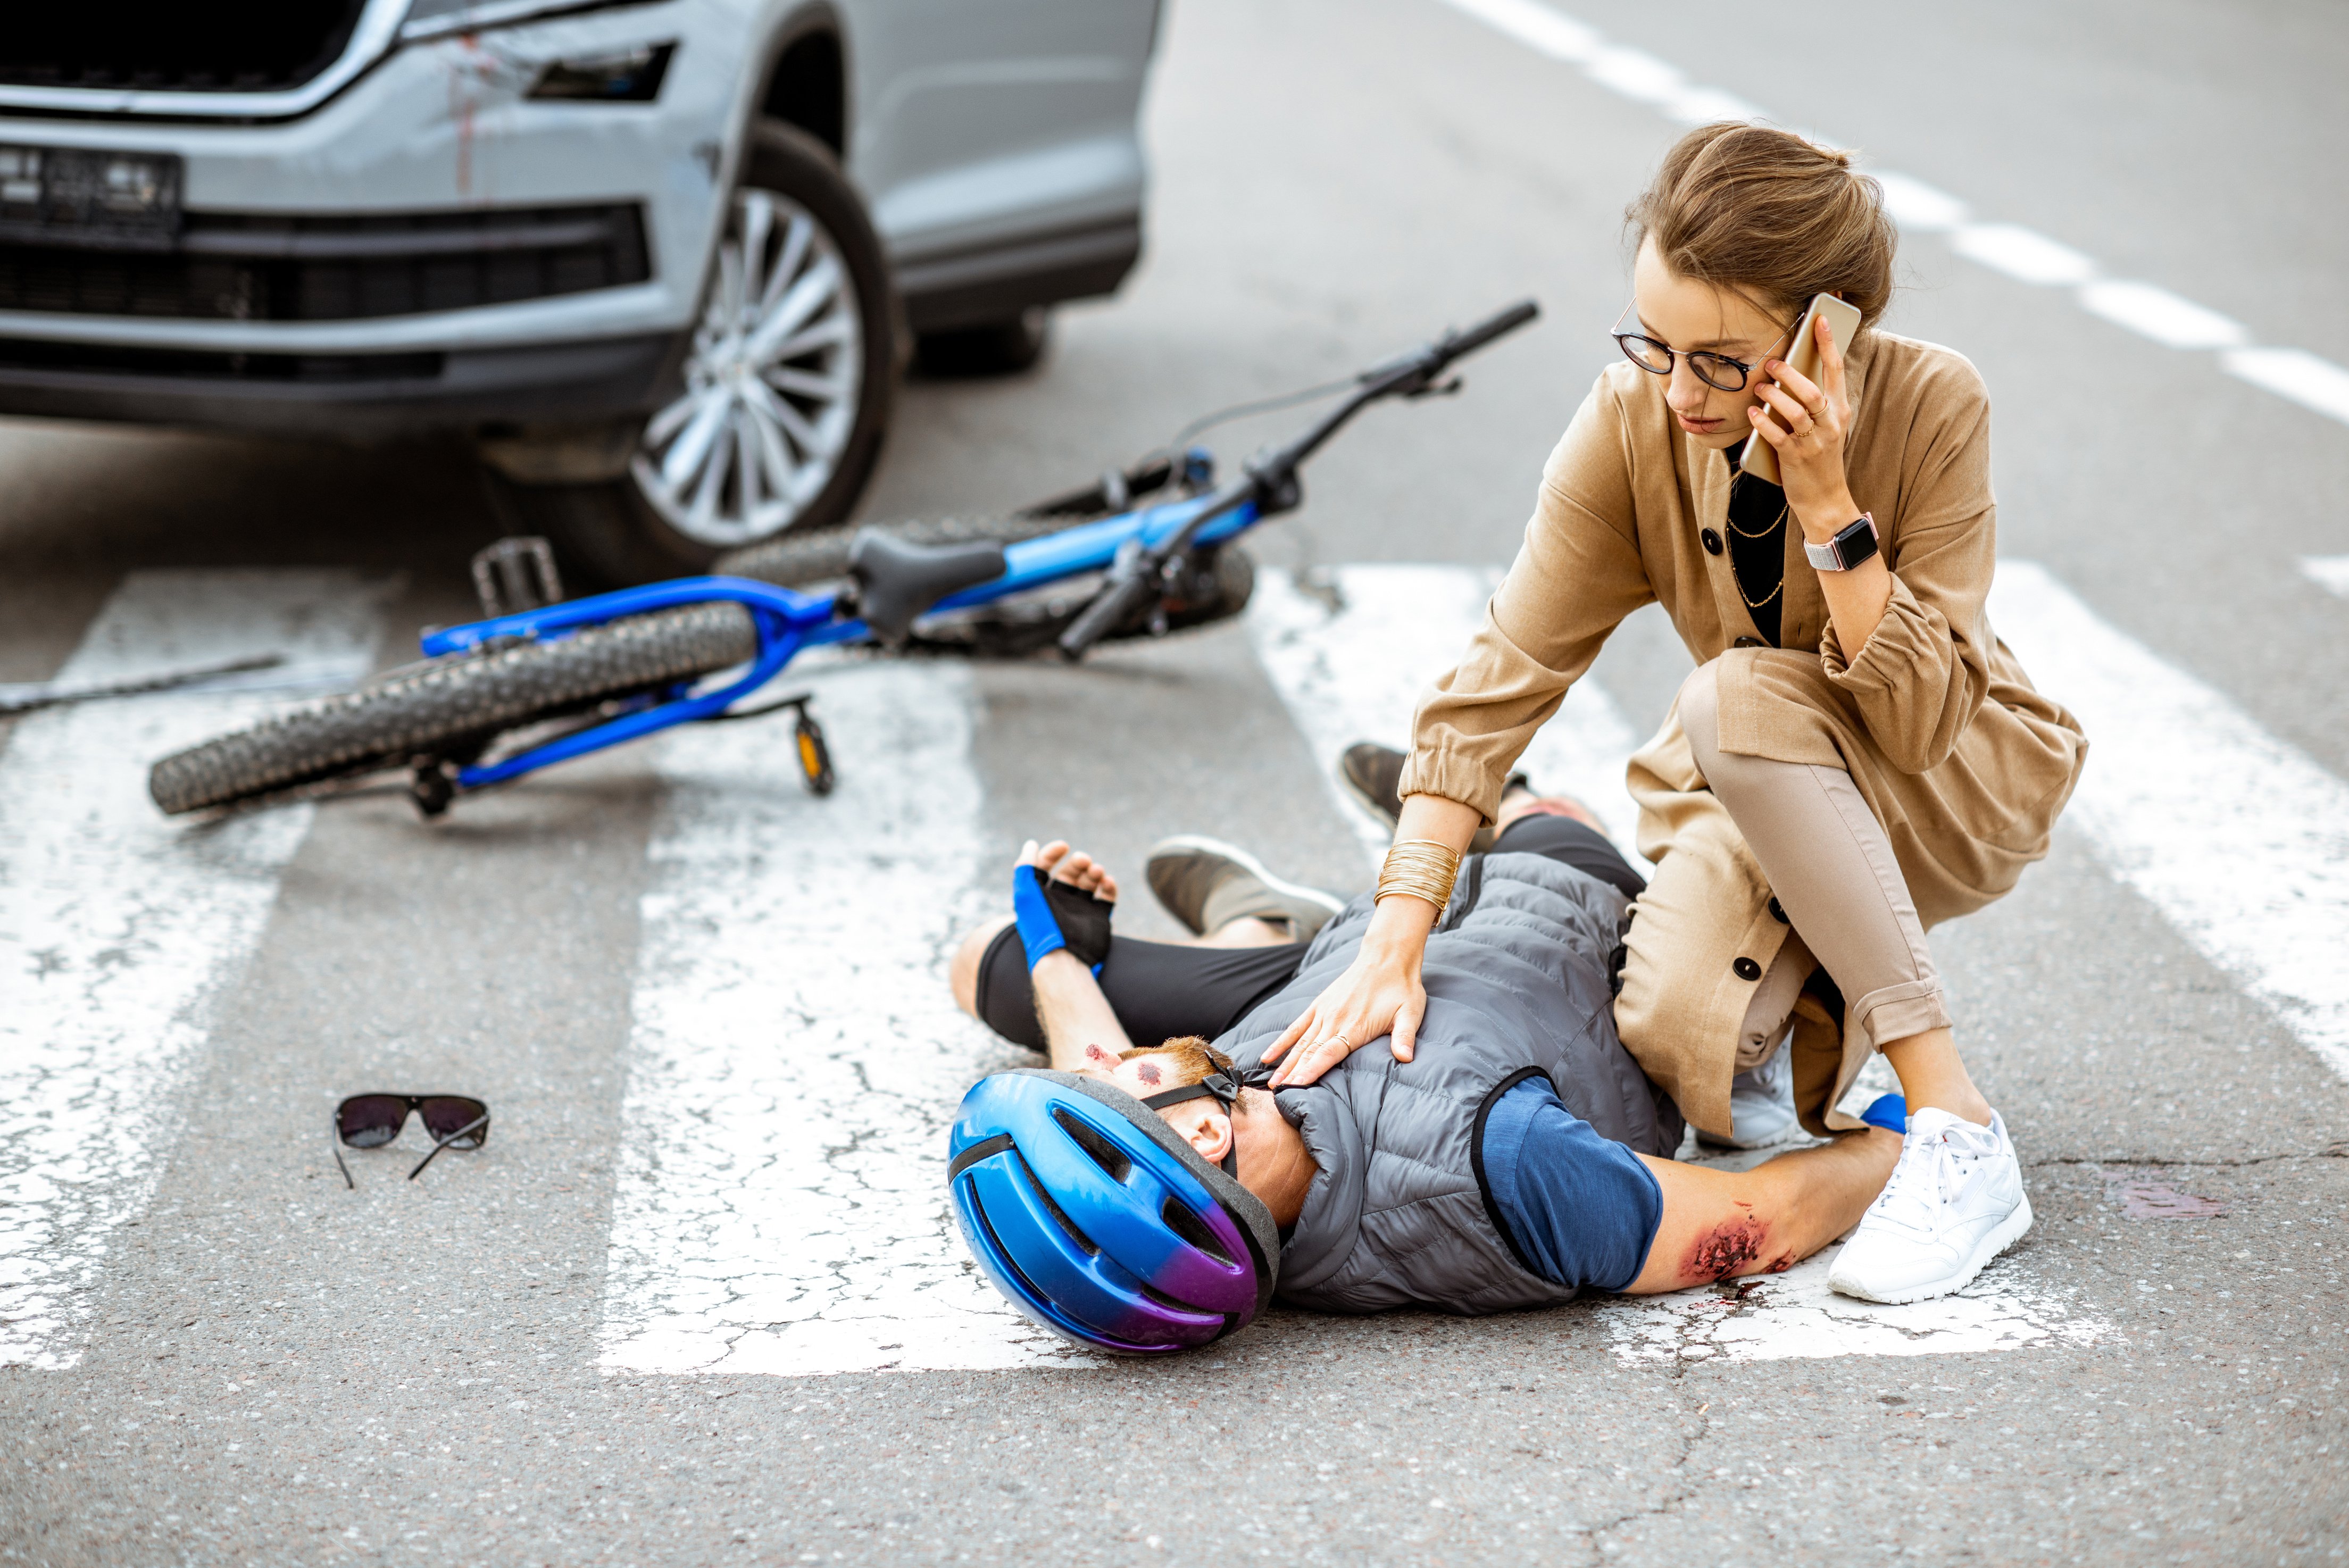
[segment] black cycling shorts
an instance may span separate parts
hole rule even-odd
[[[1106,998],[1130,1039],[1141,1046],[1187,1036],[1215,1040],[1296,975],[1307,947],[1300,943],[1241,948],[1216,948],[1149,942],[1113,935],[1098,979]],[[1635,898],[1645,882],[1603,835],[1574,819],[1552,815],[1521,817],[1495,841],[1495,851],[1538,853],[1585,872]],[[978,1016],[1001,1037],[1041,1053],[1047,1047],[1035,1010],[1025,954],[1015,926],[1007,925],[989,944],[977,975],[976,997]]]

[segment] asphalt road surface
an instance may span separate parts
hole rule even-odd
[[[1264,582],[1247,623],[1061,666],[837,664],[811,673],[843,775],[827,802],[801,794],[777,729],[728,726],[556,770],[423,826],[398,797],[366,795],[191,830],[143,808],[145,760],[274,701],[237,692],[141,699],[16,721],[0,775],[0,1563],[1623,1562],[2334,1563],[2349,1551],[2349,1424],[2340,1245],[2349,1190],[2349,236],[2337,177],[2349,146],[2349,15],[2320,4],[1784,5],[1769,14],[1581,1],[1572,18],[1505,0],[1174,0],[1148,112],[1156,174],[1147,262],[1120,300],[1066,312],[1044,366],[1007,383],[915,383],[867,511],[876,517],[1001,508],[1092,475],[1215,407],[1336,376],[1528,293],[1545,319],[1472,364],[1459,397],[1376,410],[1310,469],[1307,508],[1256,537]],[[1967,352],[1992,388],[2002,539],[1997,625],[2098,748],[2054,851],[2007,902],[1936,934],[1971,1062],[2020,1142],[2038,1220],[2027,1241],[1952,1302],[1885,1311],[1826,1296],[1816,1264],[1763,1285],[1490,1319],[1271,1317],[1209,1356],[1145,1366],[1067,1357],[995,1306],[941,1227],[939,1129],[962,1081],[1012,1058],[945,1006],[944,945],[991,903],[1020,838],[1066,832],[1128,871],[1167,831],[1235,836],[1291,874],[1358,890],[1371,851],[1328,782],[1332,746],[1359,733],[1390,739],[1514,548],[1543,458],[1599,366],[1627,288],[1619,214],[1678,125],[1733,98],[1858,147],[1903,190],[1905,291],[1888,325]],[[12,422],[0,431],[0,681],[94,675],[265,645],[326,678],[401,660],[418,624],[466,617],[465,558],[499,528],[460,458],[435,448],[356,452]],[[1651,611],[1625,627],[1534,759],[1620,822],[1619,757],[1659,719],[1687,660]],[[494,1138],[407,1182],[398,1154],[357,1154],[347,1191],[320,1135],[336,1099],[368,1088],[473,1092],[494,1108]],[[1227,459],[1287,427],[1287,415],[1216,432]],[[1137,886],[1119,917],[1136,934],[1173,929]]]

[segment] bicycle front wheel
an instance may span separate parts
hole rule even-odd
[[[150,794],[164,813],[176,814],[233,804],[292,789],[425,760],[475,756],[505,732],[608,700],[661,687],[749,661],[758,650],[751,614],[738,603],[714,602],[623,618],[557,639],[449,655],[388,671],[348,693],[304,704],[247,728],[167,757],[150,769]]]

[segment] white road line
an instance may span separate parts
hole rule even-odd
[[[1973,222],[1963,201],[1912,177],[1889,170],[1870,170],[1885,188],[1888,208],[1897,223],[1913,232],[1946,233],[1959,253],[2030,285],[2072,287],[2083,309],[2163,346],[2182,350],[2222,350],[2220,366],[2230,375],[2326,416],[2349,424],[2349,371],[2301,349],[2245,346],[2249,331],[2229,318],[2149,283],[2104,279],[2091,256],[2036,232],[2010,223]],[[1595,83],[1688,126],[1721,120],[1759,120],[1773,118],[1734,95],[1691,82],[1677,67],[1644,52],[1608,42],[1600,31],[1535,0],[1442,0],[1545,56],[1582,68]]]
[[[0,759],[0,1364],[69,1368],[82,1355],[92,1300],[114,1229],[145,1209],[176,1135],[180,1096],[199,1065],[215,1009],[262,935],[282,872],[305,838],[313,809],[300,805],[202,826],[164,820],[145,793],[147,765],[158,756],[250,721],[276,706],[264,696],[173,692],[39,712],[18,723]],[[339,572],[167,572],[134,573],[111,595],[59,678],[95,682],[273,651],[350,683],[366,673],[385,588]]]
[[[1994,624],[2041,688],[2077,714],[2092,745],[2086,769],[2064,820],[2085,832],[2115,876],[2152,903],[2199,952],[2275,1011],[2287,1027],[2344,1079],[2349,1076],[2349,786],[2304,754],[2264,730],[2217,690],[2176,668],[2105,623],[2043,568],[2028,562],[2001,562],[1990,605]]]
[[[2314,583],[2339,596],[2349,600],[2349,555],[2324,557],[2302,557],[2300,562],[2303,572]]]
[[[2297,349],[2271,347],[2246,347],[2229,350],[2221,356],[2221,364],[2229,374],[2321,413],[2349,424],[2349,371],[2316,356]]]
[[[878,1370],[1090,1365],[1016,1315],[976,1271],[948,1216],[944,1186],[946,1130],[963,1092],[983,1072],[1029,1060],[954,1009],[944,972],[953,937],[981,915],[982,789],[970,760],[968,672],[945,662],[831,664],[810,680],[841,774],[837,792],[819,800],[802,789],[784,723],[688,727],[663,739],[657,764],[669,791],[654,838],[634,996],[622,1162],[611,1235],[601,1363],[607,1368],[676,1373],[823,1374]]]
[[[2084,253],[2022,226],[2007,223],[1967,223],[1959,226],[1949,233],[1950,243],[1960,254],[2025,284],[2044,286],[2084,284],[2095,276],[2095,264]]]
[[[1717,1359],[1744,1362],[1861,1355],[1889,1357],[2051,1348],[2092,1343],[2112,1330],[2108,1321],[2074,1308],[2066,1295],[2039,1289],[2020,1279],[2010,1266],[1995,1265],[1963,1291],[1937,1300],[1895,1306],[1862,1302],[1831,1292],[1826,1283],[1836,1249],[1829,1248],[1785,1273],[1724,1288],[1705,1287],[1659,1297],[1618,1298],[1597,1308],[1619,1359],[1631,1364]]]
[[[1362,564],[1337,568],[1300,587],[1289,573],[1264,573],[1248,610],[1248,627],[1257,652],[1342,810],[1361,833],[1374,864],[1392,839],[1391,830],[1354,802],[1337,778],[1337,758],[1347,745],[1366,739],[1402,748],[1408,745],[1412,710],[1429,684],[1461,657],[1502,574],[1495,569],[1466,566]],[[1573,688],[1557,717],[1539,732],[1521,764],[1537,788],[1571,794],[1591,806],[1628,856],[1633,853],[1637,813],[1625,788],[1625,765],[1639,742],[1619,708],[1596,682],[1585,680]]]
[[[2080,287],[2078,299],[2092,313],[2167,346],[2180,349],[2217,349],[2247,345],[2250,334],[2242,325],[2153,284],[2126,280],[2099,280]]]

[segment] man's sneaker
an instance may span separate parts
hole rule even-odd
[[[1407,758],[1403,752],[1368,741],[1347,747],[1340,759],[1340,778],[1353,799],[1392,830],[1400,820],[1401,801],[1397,787]]]
[[[1180,835],[1162,841],[1150,851],[1145,876],[1157,902],[1195,934],[1206,934],[1239,918],[1251,917],[1286,923],[1298,942],[1309,941],[1345,903],[1334,895],[1278,879],[1251,854],[1225,841],[1201,835]]]
[[[1398,787],[1407,758],[1404,752],[1375,743],[1361,742],[1349,747],[1340,755],[1339,774],[1350,796],[1392,830],[1397,827],[1402,805]],[[1491,828],[1480,828],[1471,846],[1471,853],[1489,851],[1495,836]],[[1509,789],[1530,789],[1529,779],[1523,772],[1512,772],[1505,785],[1505,795]]]
[[[1900,1159],[1887,1186],[1837,1255],[1827,1276],[1830,1288],[1846,1295],[1883,1303],[1906,1303],[1940,1296],[1969,1284],[1985,1265],[2025,1233],[2033,1222],[2016,1153],[2000,1116],[1986,1129],[1930,1107],[1910,1115]]]
[[[1700,1133],[1700,1141],[1717,1147],[1754,1150],[1772,1147],[1795,1138],[1801,1130],[1794,1102],[1789,1043],[1782,1043],[1777,1051],[1759,1067],[1736,1074],[1732,1080],[1733,1136],[1726,1141]]]

